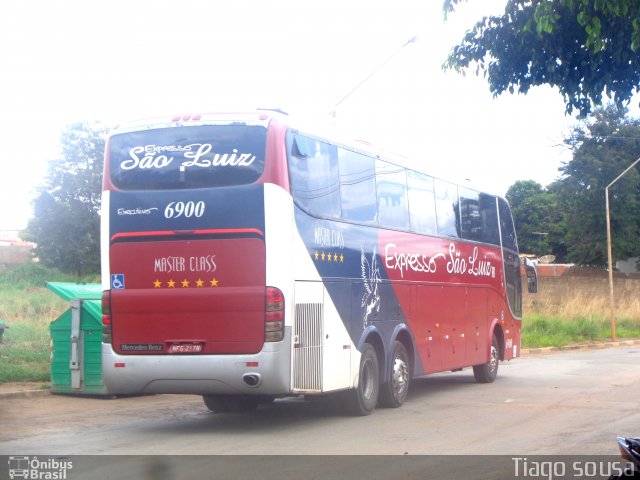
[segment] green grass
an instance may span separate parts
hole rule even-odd
[[[5,331],[4,343],[0,345],[0,383],[23,381],[48,381],[50,377],[49,362],[50,357],[49,346],[49,334],[47,329],[40,325],[23,324],[12,325],[9,330]]]
[[[50,281],[63,282],[94,283],[99,279],[98,275],[94,275],[80,278],[76,276],[60,272],[54,269],[45,267],[38,263],[30,263],[16,266],[8,269],[0,273],[0,289],[9,288],[27,289],[30,288],[44,287],[46,282]]]
[[[0,383],[22,381],[48,381],[50,377],[50,346],[49,323],[54,320],[70,306],[44,286],[46,281],[77,282],[97,282],[97,277],[79,278],[46,268],[39,264],[24,264],[0,273],[0,320],[9,327],[4,331],[3,342],[0,346]]]
[[[610,300],[607,289],[592,289],[582,290],[581,288],[563,289],[551,283],[540,289],[539,293],[524,296],[524,313],[522,339],[522,347],[529,348],[559,346],[607,341],[611,339]],[[636,280],[618,288],[616,299],[616,340],[640,338],[640,281]],[[571,278],[566,280],[571,285]]]
[[[525,315],[523,322],[522,343],[523,348],[533,348],[559,346],[607,341],[611,339],[611,327],[609,319],[602,316],[597,317],[579,316],[574,318],[557,316],[536,312],[532,312]],[[623,318],[616,321],[616,339],[633,338],[640,338],[640,318]]]

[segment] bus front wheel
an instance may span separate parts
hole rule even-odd
[[[498,340],[495,334],[492,337],[492,342],[489,361],[485,364],[474,366],[473,369],[474,377],[478,383],[492,383],[497,377],[499,361]]]
[[[379,379],[379,365],[377,356],[374,348],[369,344],[365,344],[362,350],[360,360],[358,385],[355,389],[348,391],[348,409],[353,415],[362,416],[368,415],[375,409],[378,399],[380,386]]]

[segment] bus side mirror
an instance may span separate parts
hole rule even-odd
[[[528,258],[524,258],[524,264],[527,280],[528,293],[538,293],[538,283],[537,272],[535,264],[530,260]]]

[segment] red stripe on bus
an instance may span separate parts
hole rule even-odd
[[[150,237],[148,236],[171,236],[189,234],[199,235],[234,234],[255,234],[264,237],[264,233],[258,229],[246,228],[248,229],[206,229],[184,230],[153,231],[143,232],[124,232],[115,234],[111,237],[111,241],[121,238]]]

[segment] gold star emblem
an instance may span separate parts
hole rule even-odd
[[[337,262],[338,260],[338,255],[336,254],[334,254],[333,259],[334,257],[334,262]]]
[[[213,287],[217,287],[218,285],[218,280],[216,278],[212,278],[214,279],[210,280],[210,285]]]
[[[174,282],[171,278],[171,280],[168,281],[170,282],[167,282],[169,288],[174,288],[175,286],[175,280]]]
[[[344,263],[344,257],[342,253],[340,256],[340,263]]]
[[[158,280],[154,281],[154,288],[161,288],[162,283]]]
[[[203,287],[204,283],[202,279],[201,281],[200,277],[196,282],[196,286],[199,287]]]
[[[185,288],[189,287],[190,282],[186,279],[184,279],[181,283],[182,287]]]
[[[321,257],[322,261],[326,260],[325,259],[325,254],[326,253],[322,252]]]
[[[319,258],[319,254],[316,250],[315,252],[315,256],[314,254],[315,258],[316,262]]]

